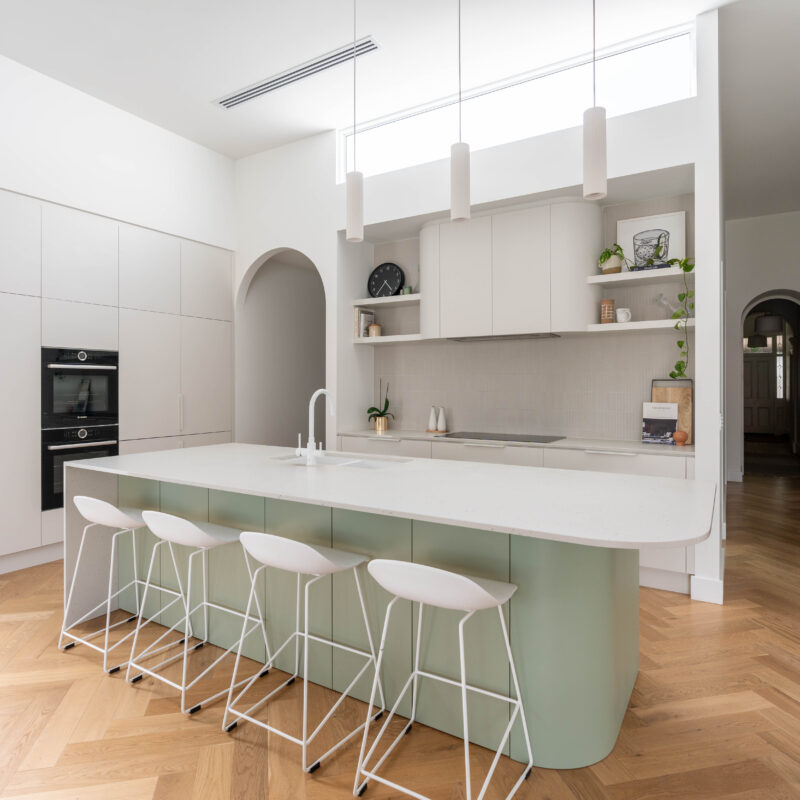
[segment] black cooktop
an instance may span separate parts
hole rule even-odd
[[[442,434],[442,438],[472,439],[479,440],[528,443],[548,443],[560,440],[566,437],[561,436],[520,434],[490,433],[482,432],[467,432],[459,431],[446,434]]]

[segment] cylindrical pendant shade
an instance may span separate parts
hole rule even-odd
[[[346,238],[348,242],[363,242],[363,174],[358,171],[351,171],[346,174]]]
[[[755,334],[747,337],[747,346],[750,348],[763,348],[767,346],[767,339],[765,335],[759,334]]]
[[[594,200],[605,198],[607,194],[607,156],[606,133],[606,112],[604,107],[594,106],[584,111],[583,126],[583,195],[585,199]]]
[[[470,220],[470,149],[467,143],[460,142],[451,145],[451,221]]]
[[[755,318],[755,330],[757,334],[772,334],[781,333],[783,329],[783,323],[782,318],[776,315],[766,315]]]

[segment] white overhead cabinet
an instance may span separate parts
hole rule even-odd
[[[550,332],[550,207],[542,206],[492,216],[492,335],[506,335]]]
[[[188,317],[181,317],[181,356],[182,434],[193,434],[232,430],[232,405],[233,383],[232,360],[232,323],[223,321]]]
[[[430,225],[421,229],[419,240],[420,282],[420,333],[423,338],[436,339],[440,337],[440,225]]]
[[[181,241],[175,237],[130,225],[121,224],[119,234],[119,307],[176,314],[180,314],[181,296],[180,284],[181,278]]]
[[[233,305],[232,298],[232,264],[230,252],[218,248],[184,240],[181,243],[181,304],[180,313],[185,316],[202,317],[212,319],[231,321]]]
[[[120,438],[125,440],[178,435],[180,430],[181,322],[180,316],[127,309],[119,309],[119,373]]]
[[[0,291],[37,296],[41,294],[41,203],[32,199],[0,190]]]
[[[567,202],[550,205],[551,254],[550,261],[551,332],[585,331],[588,324],[599,321],[599,298],[593,286],[587,284],[586,278],[595,273],[597,260],[602,249],[602,211],[599,205],[583,202]]]
[[[463,222],[445,223],[440,226],[440,291],[441,337],[448,338],[492,335],[492,217],[478,217]]]
[[[0,372],[3,381],[0,393],[0,414],[4,422],[3,449],[4,457],[0,459],[0,484],[2,488],[2,501],[0,505],[0,555],[41,546],[40,487],[41,483],[40,406],[40,298],[0,293],[0,364]]]
[[[43,299],[42,304],[42,346],[64,348],[87,348],[113,351],[118,349],[118,311],[117,307],[48,299]]]
[[[118,305],[118,222],[102,217],[51,204],[44,204],[42,211],[42,296],[54,299],[113,306]]]

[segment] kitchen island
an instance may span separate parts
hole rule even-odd
[[[259,530],[378,557],[411,560],[517,584],[519,588],[508,606],[510,634],[533,743],[536,766],[574,769],[603,759],[613,748],[638,671],[638,548],[690,545],[709,536],[716,486],[706,482],[480,463],[329,454],[312,468],[298,462],[290,448],[227,444],[185,450],[163,451],[71,462],[65,466],[65,574],[71,576],[84,524],[71,499],[83,493],[118,504],[153,509],[248,530]],[[348,576],[335,576],[315,595],[310,612],[314,631],[360,648],[366,644]],[[495,691],[509,692],[509,676],[498,627],[491,615],[479,615],[466,627],[468,678]],[[248,583],[240,554],[226,546],[210,553],[210,600],[241,609],[246,603]],[[455,678],[457,638],[451,612],[430,609],[423,630],[424,667]],[[407,602],[396,611],[383,681],[391,704],[410,671],[415,618]],[[270,639],[279,642],[294,626],[293,576],[271,570],[263,585]],[[76,616],[96,605],[104,596],[110,541],[95,537],[74,599]],[[495,748],[508,719],[508,707],[478,695],[470,699],[475,742]],[[457,689],[436,687],[441,702],[426,705],[425,692],[434,690],[422,683],[420,722],[459,735],[462,726]],[[336,653],[312,647],[309,679],[341,691],[352,668],[348,654]],[[389,596],[369,579],[366,591],[370,620],[377,635]],[[239,631],[221,616],[211,615],[209,640],[228,647]],[[139,532],[137,562],[143,576],[154,540],[148,531]],[[176,619],[160,612],[156,592],[144,613],[171,626]],[[130,552],[122,552],[119,581],[127,583],[133,570]],[[506,750],[512,758],[524,759],[521,738],[515,730]],[[159,579],[165,587],[177,584],[164,558]],[[365,679],[354,694],[366,699],[370,687]],[[120,606],[133,609],[134,595],[121,596]],[[262,658],[253,641],[249,654]]]

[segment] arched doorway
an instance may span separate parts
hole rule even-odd
[[[308,402],[313,391],[326,385],[326,301],[323,283],[316,267],[308,257],[296,250],[280,249],[267,254],[253,264],[246,274],[238,293],[236,303],[236,440],[242,442],[296,447],[298,432],[306,442],[308,431]],[[325,442],[325,406],[318,402],[315,420],[315,440]]]
[[[800,475],[800,415],[797,334],[800,330],[800,305],[792,293],[776,293],[756,298],[745,311],[742,322],[743,380],[743,465],[745,475]]]

